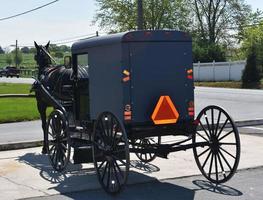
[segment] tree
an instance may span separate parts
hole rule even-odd
[[[254,44],[253,44],[250,50],[250,52],[247,59],[247,65],[246,63],[245,69],[242,76],[242,87],[245,88],[258,88],[260,87],[260,83],[261,77],[259,68],[257,64],[256,48]]]
[[[262,66],[263,68],[263,21],[257,25],[251,26],[245,29],[244,32],[244,40],[243,38],[241,45],[242,43],[241,50],[242,56],[247,57],[249,54],[253,44],[253,48],[255,48],[255,52],[257,57],[257,64]]]
[[[22,49],[21,47],[21,52],[27,54],[31,51],[30,50],[28,47],[23,47]]]
[[[202,40],[208,44],[215,44],[224,41],[230,42],[228,41],[235,36],[239,32],[235,31],[230,31],[231,29],[236,30],[241,29],[251,21],[252,16],[257,17],[252,11],[250,6],[245,3],[244,0],[190,0],[192,7],[194,18],[195,16],[194,30],[196,30],[201,40]],[[262,13],[258,13],[259,16]]]
[[[0,54],[4,54],[5,52],[0,45]]]
[[[189,16],[189,12],[187,4],[185,4],[185,0],[143,0],[144,12],[144,29],[154,30],[159,29],[177,29],[186,30],[189,26],[190,21]],[[116,0],[96,0],[99,8],[97,11],[94,21],[94,23],[98,23],[100,27],[107,30],[111,32],[115,32],[133,30],[137,29],[137,1],[133,0],[118,1]]]
[[[12,57],[10,53],[8,53],[7,55],[6,53],[5,59],[7,64],[10,65],[11,65],[13,61]]]

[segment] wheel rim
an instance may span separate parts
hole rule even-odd
[[[50,114],[47,126],[48,136],[48,153],[49,159],[54,170],[61,172],[65,169],[69,161],[70,155],[70,137],[68,131],[67,122],[62,112],[58,110],[55,110]]]
[[[126,182],[129,170],[129,162],[130,164],[129,155],[129,145],[126,133],[124,128],[117,118],[111,113],[106,112],[101,114],[95,124],[93,138],[93,151],[94,165],[97,172],[98,178],[100,183],[105,191],[112,194],[118,193],[122,189]]]
[[[198,128],[196,132],[193,136],[193,143],[200,142],[207,142],[207,145],[204,147],[194,147],[193,150],[195,159],[198,167],[203,175],[209,180],[214,183],[221,183],[225,182],[231,178],[234,174],[238,166],[239,161],[240,157],[240,141],[238,131],[236,126],[232,118],[228,115],[226,111],[221,108],[217,106],[208,106],[202,110],[199,114],[197,118],[199,124]]]
[[[155,138],[145,138],[143,139],[136,139],[134,143],[134,148],[139,149],[146,149],[153,146],[154,145],[158,144],[160,140],[161,139],[157,138],[158,141],[155,141]],[[142,161],[146,163],[149,162],[153,161],[156,157],[156,154],[154,153],[135,153],[138,158]]]

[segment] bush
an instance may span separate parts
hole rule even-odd
[[[215,61],[218,62],[222,62],[226,61],[226,57],[225,52],[223,46],[215,44],[209,44],[203,43],[193,42],[193,62],[211,62]]]
[[[261,71],[257,63],[257,57],[255,45],[252,45],[252,46],[248,55],[247,59],[247,63],[245,67],[245,69],[242,76],[242,88],[260,88],[261,72]]]

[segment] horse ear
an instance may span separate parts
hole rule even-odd
[[[39,48],[38,44],[34,41],[35,48],[38,49]]]
[[[50,40],[45,47],[47,50],[49,48]]]

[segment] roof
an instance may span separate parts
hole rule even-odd
[[[98,36],[86,39],[81,40],[73,44],[71,49],[73,54],[74,53],[79,53],[84,52],[90,48],[92,47],[99,46],[109,45],[118,43],[129,42],[173,42],[177,41],[184,42],[182,41],[188,42],[192,41],[190,35],[184,32],[179,31],[163,30],[157,30],[153,31],[147,30],[141,30],[139,31],[123,32],[121,33],[111,34],[103,36]]]

